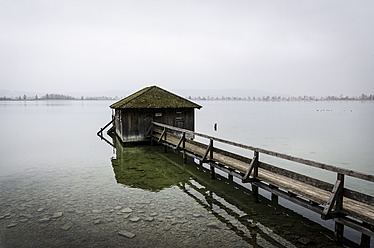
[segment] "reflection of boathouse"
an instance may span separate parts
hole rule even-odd
[[[161,157],[157,151],[150,150],[151,146],[122,146],[118,138],[115,137],[113,141],[116,149],[116,157],[111,159],[114,172],[117,182],[130,187],[156,192],[179,184],[188,181],[190,176],[183,171],[184,170],[175,166],[175,165]]]
[[[196,108],[200,109],[201,106],[156,86],[151,86],[143,89],[109,106],[115,111],[114,116],[114,123],[115,131],[122,141],[123,142],[133,142],[149,140],[149,133],[152,121],[190,130],[194,131],[194,109]]]

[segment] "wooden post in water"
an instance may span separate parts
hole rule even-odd
[[[209,148],[210,146],[209,156],[210,160],[213,160],[213,141],[211,138],[210,141]],[[210,170],[211,178],[214,179],[215,177],[215,168],[211,163],[210,166]]]
[[[259,153],[258,151],[254,151],[254,157],[253,159],[255,160],[253,164],[254,164],[253,171],[253,177],[255,180],[258,176],[258,167]],[[258,195],[258,186],[257,186],[252,183],[251,185],[252,189],[252,193],[257,199]]]
[[[186,163],[187,161],[187,157],[185,149],[185,132],[183,132],[183,137],[182,135],[183,140],[182,141],[183,155],[183,163]]]
[[[167,140],[167,133],[165,127],[164,130],[165,134],[164,132],[164,139],[166,143]],[[167,153],[167,147],[165,143],[164,148],[164,153]]]
[[[278,195],[277,195],[273,193],[271,193],[271,201],[278,204]],[[270,184],[269,187],[272,189],[276,189],[279,188],[275,186]]]
[[[337,196],[335,208],[335,211],[338,212],[342,210],[343,206],[343,200],[344,182],[344,174],[338,173],[337,180],[340,180],[343,190],[341,190]],[[341,244],[343,243],[344,236],[344,225],[335,221],[335,242],[340,245]]]
[[[371,236],[370,238],[370,236],[363,233],[362,232],[361,237],[360,247],[370,247]],[[364,222],[363,225],[365,227],[370,228],[370,224]]]

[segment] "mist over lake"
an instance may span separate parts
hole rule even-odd
[[[308,240],[316,247],[333,245],[332,223],[319,221],[317,217],[306,210],[300,210],[285,201],[280,202],[283,207],[275,206],[264,196],[258,204],[253,200],[244,186],[239,187],[220,177],[215,181],[210,180],[209,173],[189,160],[188,164],[183,166],[181,156],[171,152],[164,154],[160,146],[132,145],[123,147],[116,141],[106,136],[116,147],[111,146],[96,136],[96,132],[111,119],[110,101],[0,101],[0,109],[2,137],[0,144],[0,247],[144,247],[148,246],[167,247],[236,247],[253,246],[298,247]],[[204,108],[196,110],[195,131],[238,142],[374,175],[373,161],[374,133],[372,126],[374,119],[374,103],[354,101],[256,102],[247,101],[197,101]],[[278,166],[323,177],[326,181],[335,180],[334,175],[324,175],[318,170],[282,163]],[[347,178],[347,186],[370,195],[374,195],[374,186]],[[358,243],[360,234],[346,227],[347,237]],[[245,155],[245,151],[238,149],[237,153]],[[278,162],[265,157],[263,161]]]

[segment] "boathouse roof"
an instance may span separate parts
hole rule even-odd
[[[150,86],[138,91],[127,97],[111,105],[110,104],[110,108],[117,109],[123,109],[128,108],[132,109],[153,108],[199,108],[200,110],[201,106],[186,99],[163,89],[157,86]]]

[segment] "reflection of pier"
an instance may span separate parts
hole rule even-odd
[[[278,195],[303,207],[313,211],[321,215],[322,219],[333,219],[335,222],[335,240],[340,244],[343,240],[344,225],[348,226],[361,232],[362,234],[362,242],[370,242],[370,236],[374,237],[374,197],[355,191],[349,189],[344,186],[344,180],[347,176],[370,182],[374,182],[374,176],[332,166],[279,153],[240,144],[191,131],[153,122],[152,139],[160,143],[182,152],[185,160],[187,155],[197,159],[202,163],[209,164],[212,177],[216,176],[214,170],[216,168],[228,173],[229,178],[236,177],[245,182],[251,183],[253,195],[258,195],[258,188],[262,188],[272,193],[275,200]],[[260,161],[259,158],[260,153],[278,158],[321,169],[330,172],[336,173],[337,177],[335,184],[331,184],[315,178],[280,168]],[[253,151],[253,157],[252,159],[214,147],[212,142],[216,142]],[[187,134],[209,139],[208,145],[185,138]]]
[[[238,236],[249,244],[255,247],[296,247],[299,238],[294,238],[295,233],[300,230],[315,229],[309,233],[303,233],[304,237],[323,234],[333,237],[333,233],[303,217],[261,196],[257,199],[248,196],[252,193],[248,189],[216,174],[217,180],[210,180],[209,172],[194,163],[182,164],[179,157],[174,154],[164,155],[160,147],[136,146],[129,146],[123,147],[114,136],[114,143],[116,150],[116,158],[112,159],[113,169],[117,182],[128,186],[150,191],[158,191],[176,185],[190,197],[228,227]],[[325,240],[312,243],[315,247],[324,246],[320,242],[330,242],[326,245],[333,245],[333,241]],[[153,177],[147,179],[147,173]],[[289,226],[289,221],[295,223]],[[136,158],[143,157],[141,161]]]
[[[271,246],[267,244],[277,245],[279,243],[286,247],[296,247],[290,242],[276,234],[261,224],[254,221],[251,217],[246,215],[242,216],[238,213],[229,207],[222,203],[216,199],[211,191],[208,193],[203,191],[207,190],[205,189],[202,190],[190,183],[185,183],[189,186],[195,190],[193,191],[200,193],[205,201],[201,199],[197,196],[186,189],[186,185],[178,185],[182,190],[215,216],[218,220],[222,222],[244,240],[251,244],[258,243],[257,239],[261,238],[263,239],[262,243],[266,243],[265,246],[267,247]],[[235,225],[229,218],[225,217],[214,209],[217,208],[224,211],[226,215],[237,221],[242,224],[243,229]]]
[[[159,154],[165,159],[174,163],[175,166],[183,169],[194,178],[184,182],[180,182],[178,186],[188,195],[212,214],[245,241],[255,247],[295,247],[303,238],[314,237],[324,233],[324,236],[330,237],[322,240],[309,240],[314,247],[326,247],[334,245],[333,238],[334,234],[323,227],[270,200],[265,198],[260,195],[256,198],[251,197],[251,191],[227,178],[221,176],[217,174],[215,180],[209,180],[209,172],[194,164],[187,163],[183,167],[176,155],[173,162],[174,154],[165,155]],[[356,246],[347,240],[351,248]],[[301,238],[293,238],[300,234]]]

